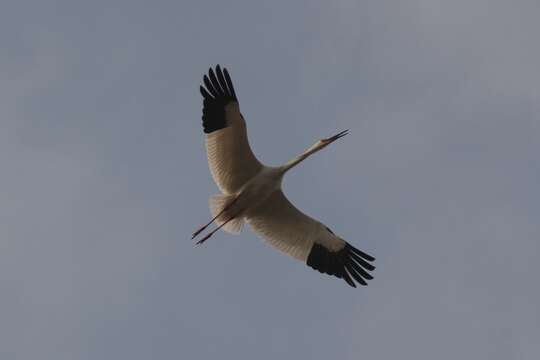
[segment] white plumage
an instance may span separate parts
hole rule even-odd
[[[245,183],[256,175],[261,170],[263,166],[256,158],[251,150],[248,141],[245,121],[242,117],[239,110],[239,106],[237,102],[231,102],[224,106],[224,113],[227,123],[227,127],[221,129],[207,134],[206,139],[206,144],[208,161],[211,173],[216,183],[222,192],[226,194],[233,194],[238,192]]]
[[[345,135],[347,130],[317,142],[303,153],[280,167],[269,167],[260,163],[254,155],[249,144],[245,121],[240,112],[238,100],[228,70],[217,65],[216,70],[210,69],[208,75],[203,78],[205,87],[201,86],[200,91],[204,98],[203,107],[203,127],[206,134],[206,144],[209,167],[214,180],[222,193],[211,197],[209,201],[210,209],[213,219],[194,233],[193,239],[215,221],[218,227],[196,243],[201,244],[221,228],[232,233],[239,233],[245,220],[254,231],[275,248],[303,262],[321,272],[343,278],[350,286],[357,287],[354,281],[367,286],[367,281],[373,278],[368,272],[376,268],[370,263],[376,259],[357,249],[335,234],[325,225],[301,212],[286,198],[281,189],[281,184],[284,174],[309,156]]]

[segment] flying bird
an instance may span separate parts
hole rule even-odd
[[[206,139],[207,157],[211,174],[222,194],[210,196],[209,203],[212,219],[193,233],[192,240],[196,237],[215,221],[217,227],[197,242],[198,245],[204,242],[220,229],[233,233],[239,233],[244,223],[248,223],[254,231],[271,245],[284,253],[304,262],[315,270],[344,279],[351,287],[356,287],[356,283],[367,286],[367,281],[373,279],[369,271],[376,269],[371,263],[376,259],[353,246],[334,233],[330,228],[300,211],[287,199],[281,189],[283,175],[310,156],[347,134],[347,130],[330,137],[319,140],[301,154],[278,168],[264,165],[256,158],[251,149],[248,140],[245,121],[240,111],[239,104],[229,72],[217,65],[215,71],[211,67],[203,79],[204,86],[200,86],[200,92],[203,97],[203,107],[202,124]]]

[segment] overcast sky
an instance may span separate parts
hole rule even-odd
[[[29,360],[118,359],[540,359],[540,261],[540,68],[540,4],[537,0],[285,1],[21,1],[4,1],[0,15],[0,358]],[[261,161],[274,165],[287,161],[318,139],[348,128],[351,134],[288,173],[284,183],[285,193],[298,207],[327,224],[340,236],[377,258],[375,278],[367,288],[351,289],[341,280],[321,274],[272,250],[247,227],[240,236],[220,233],[198,248],[189,235],[209,217],[207,198],[218,191],[208,172],[201,123],[202,100],[197,88],[209,66],[219,63],[230,69],[254,151]]]

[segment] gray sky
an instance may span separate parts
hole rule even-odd
[[[539,221],[540,215],[540,44],[540,6],[537,0],[343,1],[225,1],[6,1],[0,14],[0,167],[0,354],[2,359],[361,359],[538,359],[540,355]],[[351,289],[342,281],[321,274],[272,250],[248,229],[237,237],[222,232],[197,249],[189,236],[208,217],[207,198],[218,191],[207,170],[201,124],[201,99],[197,89],[204,72],[216,62],[230,68],[255,153],[268,165],[284,162],[320,138],[348,128],[351,135],[297,167],[285,180],[285,192],[301,209],[332,227],[338,234],[377,258],[375,278],[367,288]]]

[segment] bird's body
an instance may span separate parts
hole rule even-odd
[[[261,205],[264,204],[271,194],[281,188],[281,181],[284,174],[279,168],[275,168],[263,166],[256,175],[255,175],[242,186],[238,192],[230,195],[216,195],[210,198],[210,208],[213,216],[217,216],[216,220],[219,224],[223,224],[230,218],[234,218],[235,221],[232,220],[224,226],[224,229],[232,233],[236,233],[240,230],[243,220]],[[227,206],[226,210],[222,211],[225,206]],[[223,213],[219,214],[220,210]]]
[[[213,69],[209,69],[209,77],[204,76],[205,88],[201,86],[200,90],[204,98],[203,117],[203,127],[206,134],[206,144],[208,160],[211,173],[222,194],[211,197],[209,203],[213,219],[194,233],[193,238],[206,229],[214,221],[218,224],[217,228],[201,239],[198,243],[202,243],[221,228],[232,233],[239,233],[245,220],[254,231],[277,249],[299,260],[303,261],[318,271],[342,278],[351,286],[356,287],[353,279],[364,286],[372,277],[368,272],[376,268],[369,262],[374,261],[373,257],[353,247],[320,222],[306,215],[299,210],[286,198],[281,189],[282,179],[287,172],[311,155],[348,133],[345,131],[317,142],[303,153],[282,166],[276,167],[265,166],[256,159],[249,145],[245,121],[241,114],[232,82],[226,69],[221,70],[218,64],[215,74]]]
[[[284,174],[281,168],[263,166],[259,172],[243,186],[238,195],[238,207],[243,210],[243,215],[249,215],[250,210],[256,209],[268,199],[273,192],[281,189],[281,185]]]

